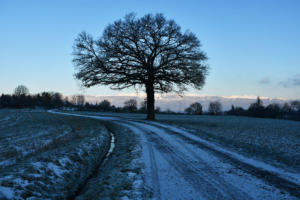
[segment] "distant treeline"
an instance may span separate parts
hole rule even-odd
[[[35,109],[56,109],[75,110],[90,111],[113,112],[123,112],[142,113],[146,113],[146,103],[143,101],[138,109],[138,102],[134,99],[130,99],[124,102],[124,107],[117,107],[111,104],[108,100],[104,100],[98,103],[90,104],[92,103],[85,102],[85,99],[83,95],[72,95],[69,100],[68,96],[63,98],[63,95],[57,92],[44,92],[33,95],[26,93],[16,93],[16,91],[13,95],[7,94],[2,94],[0,97],[0,108],[9,108],[20,109],[24,108]],[[156,112],[160,112],[160,108],[156,108]]]
[[[136,99],[130,99],[124,102],[124,107],[117,107],[111,104],[108,100],[104,100],[98,103],[93,104],[86,102],[83,95],[74,95],[69,98],[67,97],[63,98],[62,94],[55,92],[43,92],[35,95],[25,94],[2,94],[0,97],[0,108],[16,108],[18,109],[23,108],[38,109],[36,108],[45,109],[55,109],[76,110],[89,111],[112,112],[146,113],[146,101],[142,101],[139,107]],[[204,112],[200,103],[196,102],[190,105],[185,111],[186,114],[199,115],[205,114],[214,115],[230,115],[254,117],[286,119],[295,120],[300,120],[300,101],[292,101],[282,105],[274,103],[264,107],[262,100],[258,97],[256,101],[250,105],[248,109],[245,109],[241,107],[235,107],[233,104],[229,111],[222,111],[222,106],[220,102],[210,102],[208,110]],[[155,110],[156,113],[169,114],[184,114],[168,110],[162,112],[158,106]]]
[[[146,101],[141,102],[139,108],[137,101],[133,99],[126,100],[123,107],[117,107],[111,104],[108,100],[104,100],[100,102],[92,104],[92,103],[85,102],[85,97],[82,95],[74,95],[70,97],[63,97],[63,95],[57,92],[44,92],[33,95],[29,94],[29,91],[27,87],[23,85],[19,85],[19,86],[15,88],[13,95],[7,94],[2,94],[0,97],[0,108],[15,108],[19,109],[23,108],[38,109],[53,109],[76,110],[88,111],[115,112],[123,112],[142,113],[146,113]],[[160,113],[160,108],[158,107],[154,110],[158,113]],[[175,112],[169,111],[165,111],[169,113],[173,113]]]
[[[232,105],[231,109],[225,113],[229,115],[244,116],[254,117],[269,118],[287,119],[294,120],[300,120],[300,101],[292,101],[288,103],[280,104],[274,103],[267,106],[263,106],[263,104],[262,100],[258,97],[256,101],[256,102],[251,104],[248,109],[244,109],[241,107],[235,107]]]
[[[211,102],[209,104],[208,110],[205,112],[202,111],[202,107],[200,103],[196,102],[192,104],[187,108],[185,109],[185,113],[190,114],[199,115],[203,114],[216,115],[227,115],[246,116],[251,117],[270,118],[285,119],[296,120],[300,121],[300,101],[292,101],[288,103],[280,104],[274,103],[264,107],[262,100],[257,96],[257,100],[248,107],[248,110],[241,107],[235,107],[233,104],[229,111],[222,112],[222,105],[219,101]]]
[[[13,94],[13,95],[6,94],[2,94],[0,97],[0,108],[40,108],[49,109],[65,107],[72,107],[73,105],[72,103],[67,100],[69,99],[63,99],[61,94],[60,93],[50,92],[45,92],[34,95],[24,95],[26,94],[17,95]]]
[[[83,95],[74,95],[70,97],[70,99],[57,92],[44,92],[33,95],[29,95],[29,91],[25,86],[21,85],[15,89],[14,94],[2,94],[0,97],[0,108],[10,108],[53,109],[78,110],[101,112],[119,112],[142,113],[146,113],[146,100],[142,101],[139,106],[135,99],[126,100],[123,107],[117,107],[111,104],[108,100],[104,100],[98,103],[93,104],[86,102]],[[231,110],[223,112],[222,109],[222,104],[218,101],[210,102],[207,112],[203,112],[201,104],[197,102],[193,103],[187,108],[186,108],[184,113],[188,114],[197,115],[207,114],[214,115],[230,115],[254,117],[271,118],[298,120],[300,121],[300,101],[292,101],[288,103],[284,103],[283,105],[274,103],[264,107],[262,100],[259,98],[246,109],[232,105]],[[164,114],[184,114],[169,110],[163,111],[157,106],[154,112]]]

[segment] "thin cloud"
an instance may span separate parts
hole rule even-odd
[[[286,88],[289,87],[295,87],[300,86],[300,74],[298,74],[294,75],[295,76],[289,78],[285,81],[280,82],[279,84]]]
[[[300,86],[300,74],[296,74],[294,78],[292,80],[292,84],[296,86]]]
[[[263,79],[259,81],[259,84],[268,84],[272,81],[270,79],[266,77],[266,78]]]

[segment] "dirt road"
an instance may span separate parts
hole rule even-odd
[[[144,165],[143,175],[144,183],[143,189],[151,194],[151,199],[256,199],[300,199],[300,188],[297,178],[293,179],[292,175],[270,167],[259,166],[254,162],[252,163],[237,154],[231,153],[221,148],[202,140],[187,132],[173,127],[155,122],[149,122],[106,116],[90,116],[75,114],[67,114],[69,115],[94,118],[108,121],[120,124],[128,128],[138,136],[142,152],[141,155]]]

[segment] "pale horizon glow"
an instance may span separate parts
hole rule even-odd
[[[254,101],[258,97],[263,100],[269,99],[288,100],[290,99],[285,98],[272,98],[264,96],[248,95],[238,95],[224,96],[212,95],[204,94],[190,93],[186,93],[182,96],[187,97],[220,97],[230,99],[254,99]],[[124,97],[122,96],[129,97],[133,97],[144,98],[146,97],[146,93],[141,92],[135,93],[123,93],[121,92],[115,95],[91,95],[87,94],[87,96],[100,97],[114,97],[112,96],[120,97]],[[155,94],[155,98],[162,98],[165,96],[173,96],[176,98],[180,99],[181,97],[177,94],[173,94],[167,93],[169,94]]]
[[[185,108],[186,108],[191,104],[197,102],[201,103],[205,110],[207,110],[209,103],[214,101],[218,101],[222,104],[223,110],[229,110],[233,104],[235,107],[242,107],[246,109],[248,108],[250,104],[256,102],[257,96],[252,95],[242,96],[216,96],[210,95],[188,94],[180,97],[176,94],[166,94],[162,95],[156,94],[155,101],[155,105],[165,111],[167,110],[171,110],[179,112],[183,112]],[[85,98],[86,102],[93,103],[91,104],[99,103],[104,100],[108,100],[111,104],[118,107],[122,107],[126,100],[133,99],[137,100],[139,106],[141,102],[143,102],[146,96],[145,94],[129,93],[120,93],[117,95],[86,95]],[[289,102],[292,100],[284,99],[277,99],[279,98],[274,99],[266,97],[260,97],[264,105],[266,106],[272,103],[276,103],[282,105],[285,103]]]

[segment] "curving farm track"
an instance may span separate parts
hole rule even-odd
[[[144,181],[143,189],[151,193],[152,199],[257,199],[300,199],[300,189],[298,175],[290,174],[275,168],[265,166],[264,164],[260,165],[235,153],[230,152],[200,139],[189,133],[177,128],[155,122],[150,122],[105,116],[93,116],[77,114],[51,112],[60,114],[100,119],[120,124],[127,127],[138,136],[140,145],[142,150],[141,157],[145,166],[143,171]]]

